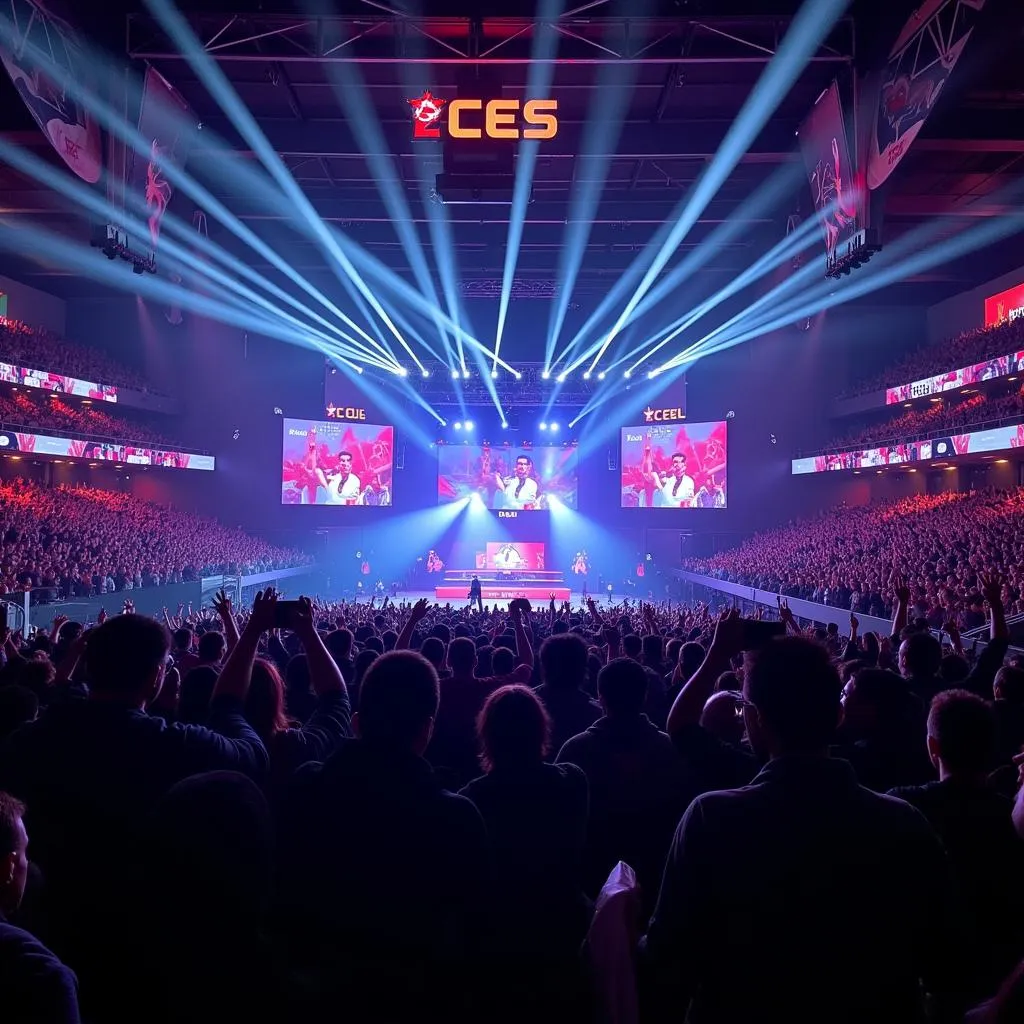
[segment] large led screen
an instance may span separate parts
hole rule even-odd
[[[516,572],[545,570],[545,544],[541,542],[486,542],[484,568],[491,570]]]
[[[456,502],[478,496],[492,509],[526,511],[546,510],[557,504],[573,509],[577,508],[577,453],[574,447],[545,446],[534,448],[459,444],[438,446],[438,504]]]
[[[985,326],[990,327],[1004,323],[1014,321],[1024,316],[1024,282],[987,298],[984,302],[984,314]]]
[[[81,438],[73,439],[50,435],[4,430],[0,430],[0,450],[4,453],[28,453],[73,459],[92,460],[129,465],[154,466],[164,468],[191,469],[211,471],[215,469],[215,456],[164,449],[156,449],[134,444]]]
[[[679,425],[663,425],[645,424],[621,429],[621,507],[683,508],[726,508],[727,452],[726,423],[722,421]]]
[[[285,418],[283,422],[282,504],[351,505],[386,506],[392,504],[394,430],[392,426]]]

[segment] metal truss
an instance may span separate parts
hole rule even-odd
[[[375,0],[362,0],[366,14],[304,18],[258,12],[230,16],[195,13],[186,16],[208,53],[223,62],[306,62],[507,65],[535,63],[531,53],[533,37],[544,26],[562,36],[558,55],[550,63],[600,64],[621,63],[664,65],[711,64],[764,64],[773,57],[791,19],[765,16],[651,18],[607,17],[589,12],[607,5],[608,0],[594,0],[570,10],[558,19],[421,17],[407,15]],[[150,15],[128,14],[125,46],[130,57],[151,60],[180,60],[185,59]],[[844,18],[810,61],[843,64],[852,62],[855,55],[853,20]]]

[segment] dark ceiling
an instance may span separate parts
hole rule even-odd
[[[596,0],[558,22],[559,49],[549,93],[559,99],[560,134],[541,148],[516,271],[522,294],[549,294],[557,275],[571,199],[588,181],[581,153],[586,122],[628,90],[621,127],[589,237],[575,299],[592,303],[626,270],[707,165],[762,73],[788,23],[784,2],[777,16],[743,14],[762,3],[651,4],[648,16],[615,17],[613,3]],[[321,18],[245,11],[240,4],[217,4],[239,13],[188,15],[193,26],[321,216],[403,275],[411,274],[373,171],[352,128],[353,104],[343,101],[347,76],[358,75],[380,120],[383,149],[393,162],[429,265],[434,266],[425,193],[442,164],[439,143],[412,142],[407,100],[424,89],[450,96],[467,67],[498,81],[505,96],[524,94],[533,34],[527,17],[408,17],[389,10],[390,3],[347,2],[346,15]],[[1024,171],[1024,37],[1018,0],[988,0],[989,10],[933,115],[894,175],[885,208],[884,242],[939,214],[971,219],[1000,213],[995,194]],[[745,268],[784,233],[788,213],[810,213],[810,196],[795,150],[795,130],[823,88],[836,76],[848,97],[855,72],[878,60],[911,8],[894,0],[887,4],[858,3],[819,51],[689,233],[679,254],[700,245],[717,223],[740,219],[745,231],[711,259],[704,270],[714,288]],[[243,153],[247,149],[193,72],[146,14],[126,14],[107,4],[93,36],[108,43],[118,37],[136,69],[149,60],[188,100],[211,142],[191,153],[188,170],[209,183],[226,205],[277,248],[294,267],[319,286],[334,278],[318,250],[217,172],[220,139]],[[501,278],[510,210],[499,206],[451,206],[447,211],[466,295],[489,295]],[[959,260],[872,297],[871,302],[926,304],[1022,264],[1019,236],[982,254]],[[56,223],[85,237],[86,224],[70,226],[39,187],[0,167],[0,203],[5,213]],[[0,89],[0,128],[25,132],[19,138],[43,154],[45,145],[5,78]],[[787,165],[794,172],[790,198],[768,213],[750,213],[750,193],[771,175]],[[94,284],[34,265],[25,280],[68,295],[95,291]],[[270,269],[210,220],[210,236],[262,272]]]

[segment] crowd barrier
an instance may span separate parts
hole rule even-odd
[[[238,606],[257,588],[274,582],[282,590],[286,580],[289,592],[299,581],[304,582],[314,575],[314,566],[302,566],[246,575],[206,577],[199,581],[128,590],[83,598],[74,597],[67,600],[41,600],[44,594],[52,596],[52,589],[27,592],[6,597],[8,605],[15,605],[20,613],[14,619],[9,615],[12,628],[26,630],[31,626],[48,632],[55,615],[63,615],[74,621],[94,624],[102,608],[109,616],[120,613],[126,600],[133,602],[136,613],[162,619],[165,607],[173,617],[180,605],[197,609],[210,602],[214,593],[223,588]]]

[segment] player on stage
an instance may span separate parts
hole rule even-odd
[[[468,595],[470,608],[472,608],[475,603],[479,612],[483,613],[482,598],[482,590],[480,580],[475,574],[471,581],[470,590]]]
[[[532,509],[536,507],[538,496],[538,482],[530,476],[533,470],[533,460],[527,456],[521,455],[516,458],[514,475],[506,479],[499,471],[494,475],[498,488],[504,495],[503,506],[494,506],[515,509]]]
[[[426,564],[426,572],[433,573],[441,572],[444,568],[444,564],[437,554],[435,550],[431,549],[428,553]]]

